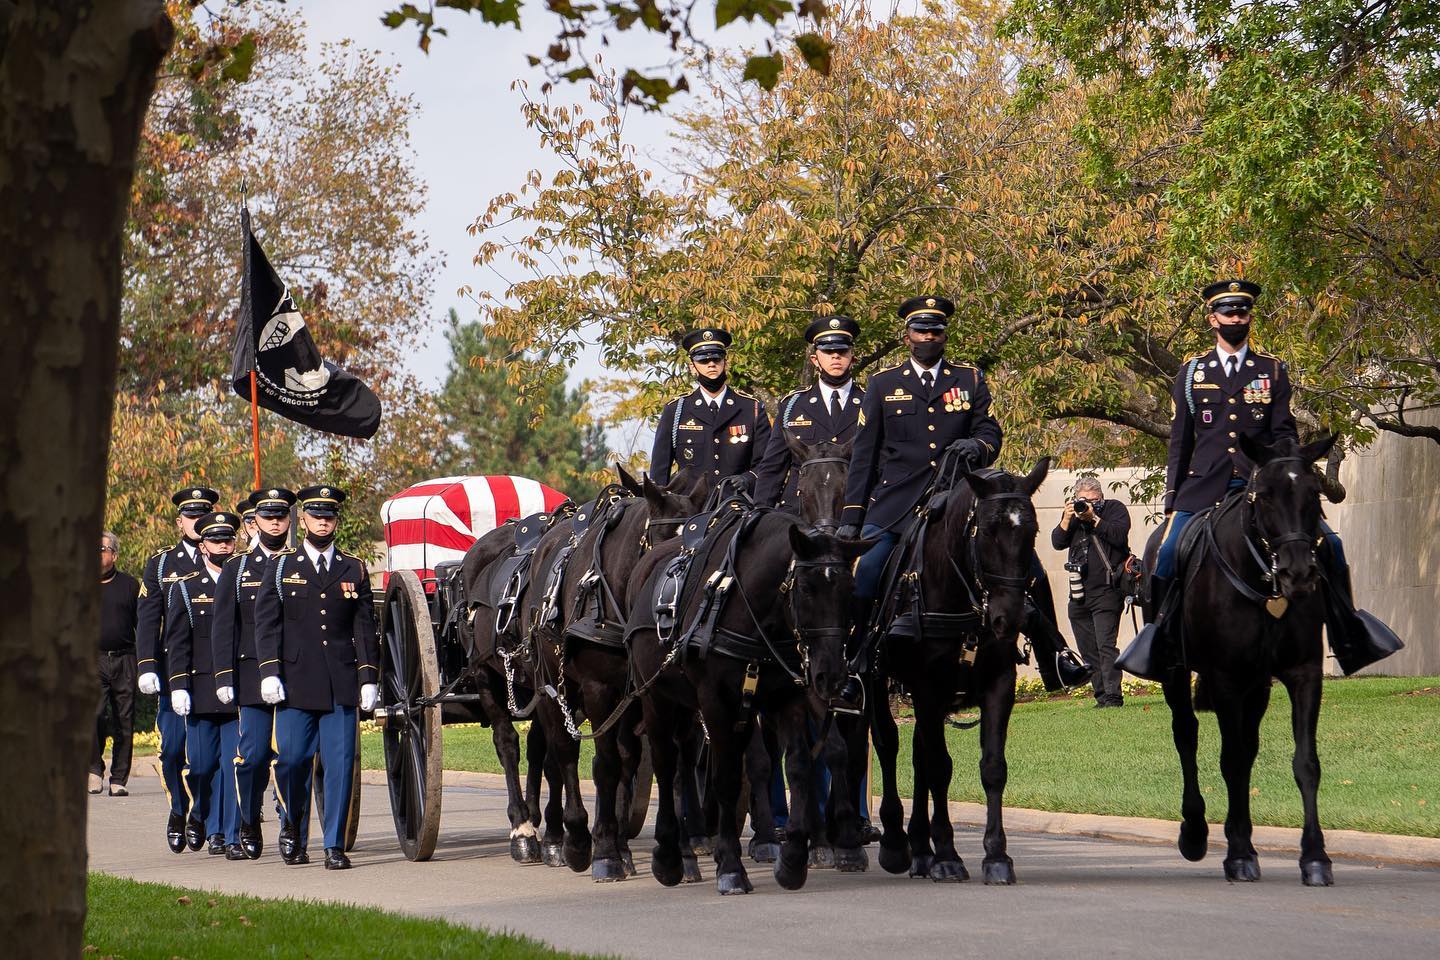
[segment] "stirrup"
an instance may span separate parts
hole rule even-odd
[[[866,695],[864,682],[858,674],[851,674],[849,680],[853,680],[860,693],[860,697],[858,705],[851,702],[841,697],[832,698],[829,704],[829,708],[832,713],[860,716],[864,714],[866,705]],[[850,686],[847,680],[846,687]]]

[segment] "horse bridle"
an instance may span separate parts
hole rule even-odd
[[[978,599],[971,589],[968,580],[952,555],[949,561],[957,576],[970,594],[972,605],[983,621],[988,612],[988,605],[992,588],[997,586],[1014,587],[1023,590],[1029,585],[1029,576],[1015,577],[986,572],[981,562],[978,546],[979,506],[983,503],[1007,500],[1022,501],[1031,505],[1031,495],[1018,491],[1012,491],[976,497],[967,520],[968,560],[980,593]]]
[[[647,518],[639,543],[642,553],[650,551],[654,545],[650,534],[652,527],[668,527],[677,528],[684,525],[688,521],[689,517],[682,516],[670,518]],[[669,539],[677,534],[671,533],[669,537],[660,539]]]
[[[799,477],[803,476],[806,469],[813,466],[825,464],[842,464],[848,467],[850,460],[845,457],[827,456],[810,459],[803,462],[797,467],[797,486]],[[832,533],[839,525],[838,519],[830,518],[826,518],[815,521],[815,528],[822,533]]]
[[[1268,565],[1248,533],[1245,538],[1246,545],[1261,571],[1263,579],[1273,587],[1279,548],[1290,543],[1308,543],[1312,562],[1316,559],[1318,549],[1323,540],[1323,533],[1311,534],[1301,531],[1286,533],[1272,539],[1266,535],[1255,506],[1257,499],[1256,485],[1261,467],[1256,464],[1252,469],[1246,496],[1249,525],[1269,559]],[[1267,464],[1296,463],[1304,470],[1310,469],[1311,462],[1296,456],[1272,458]]]

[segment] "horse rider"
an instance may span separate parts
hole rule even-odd
[[[766,449],[770,434],[770,420],[761,402],[727,386],[728,348],[733,338],[725,329],[705,328],[687,333],[681,340],[698,384],[693,392],[668,402],[659,418],[650,464],[650,476],[655,483],[667,484],[674,473],[687,469],[710,473],[714,482],[741,474],[753,479],[753,469]]]
[[[755,473],[754,501],[761,506],[780,506],[798,513],[797,490],[799,471],[786,438],[786,432],[811,447],[821,442],[848,443],[854,438],[865,393],[853,379],[854,344],[861,328],[851,317],[835,315],[816,319],[805,328],[804,337],[810,349],[809,360],[817,375],[815,384],[786,395],[780,402],[777,423]]]
[[[358,737],[357,708],[372,711],[378,702],[378,643],[373,620],[373,597],[364,561],[338,551],[333,542],[345,491],[329,485],[312,485],[297,491],[306,535],[299,548],[278,553],[267,566],[265,581],[255,601],[255,632],[262,700],[275,707],[273,739],[277,756],[274,774],[287,834],[282,834],[281,857],[289,865],[309,863],[305,841],[314,764],[317,754],[325,771],[323,823],[326,869],[347,869],[352,865],[344,850]]]
[[[177,509],[176,526],[181,538],[174,546],[158,551],[147,560],[142,577],[137,616],[137,687],[142,694],[158,696],[156,727],[160,737],[160,756],[162,779],[170,807],[167,825],[167,842],[172,852],[181,853],[188,847],[197,851],[204,842],[203,825],[187,830],[190,797],[184,779],[186,721],[172,710],[168,687],[161,677],[169,675],[164,640],[164,627],[169,614],[168,601],[172,584],[198,574],[202,561],[199,556],[200,542],[195,530],[196,521],[212,511],[220,496],[214,489],[198,486],[178,490],[171,498]]]
[[[287,549],[296,494],[285,488],[274,487],[253,491],[248,501],[255,516],[255,531],[249,551],[226,561],[216,592],[216,618],[212,632],[215,692],[220,702],[238,704],[237,748],[231,765],[238,803],[239,841],[226,849],[227,859],[257,859],[262,853],[261,812],[274,754],[271,748],[274,709],[262,699],[255,639],[255,599],[267,583],[266,574],[274,557]],[[304,847],[308,833],[298,842]]]
[[[226,855],[228,846],[238,844],[238,817],[232,760],[237,748],[237,716],[234,704],[220,701],[215,690],[212,640],[217,590],[224,563],[233,553],[241,520],[238,514],[220,511],[209,513],[197,520],[195,529],[201,540],[199,570],[195,577],[176,581],[170,589],[165,630],[172,711],[186,722],[186,780],[192,800],[190,822],[203,822],[210,855]]]
[[[902,303],[897,312],[904,326],[902,340],[910,355],[903,362],[872,375],[862,406],[848,476],[838,537],[876,539],[876,544],[859,559],[855,572],[854,613],[856,653],[865,649],[869,639],[865,636],[885,565],[899,538],[902,524],[911,517],[933,481],[941,454],[952,446],[972,469],[993,465],[1001,450],[1002,429],[990,412],[992,398],[981,369],[973,365],[946,359],[947,325],[956,308],[951,300],[940,296],[916,296]],[[1060,682],[1067,686],[1088,680],[1089,672],[1065,645],[1052,623],[1049,630],[1021,627],[1033,643],[1058,646],[1053,653],[1060,666]],[[854,680],[846,688],[847,700],[860,697],[860,684]],[[1029,602],[1026,622],[1040,616]],[[1039,568],[1038,556],[1031,565]]]
[[[1173,413],[1168,453],[1164,505],[1168,527],[1157,558],[1152,585],[1153,609],[1159,611],[1177,572],[1177,550],[1182,532],[1195,514],[1220,505],[1228,495],[1247,486],[1248,468],[1237,456],[1239,436],[1245,435],[1267,446],[1283,440],[1299,441],[1290,403],[1292,391],[1286,362],[1253,346],[1250,339],[1255,304],[1262,291],[1257,283],[1240,279],[1226,279],[1208,285],[1200,292],[1216,345],[1211,350],[1188,358],[1176,377],[1172,391]],[[1394,652],[1396,641],[1382,624],[1363,621],[1355,614],[1349,573],[1340,539],[1322,519],[1321,524],[1327,548],[1320,551],[1330,589],[1327,634],[1339,665],[1347,675]],[[1174,623],[1179,609],[1160,619]]]

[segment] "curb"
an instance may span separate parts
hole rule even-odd
[[[1005,826],[1009,832],[1081,837],[1151,845],[1174,846],[1178,837],[1179,822],[1159,819],[1055,812],[1005,806]],[[1371,863],[1440,868],[1440,838],[1394,835],[1335,829],[1325,831],[1326,851],[1333,858]],[[1301,832],[1298,828],[1255,826],[1252,841],[1258,852],[1299,855]],[[443,776],[443,786],[506,790],[504,775],[446,770]],[[948,807],[955,826],[984,827],[987,809],[982,804],[951,801]],[[387,782],[383,770],[366,770],[362,772],[362,784],[383,785]],[[1211,850],[1224,850],[1223,824],[1211,824]],[[581,787],[593,794],[593,785],[586,779]]]

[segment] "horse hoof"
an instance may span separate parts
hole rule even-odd
[[[588,839],[583,843],[570,844],[567,839],[563,852],[565,864],[574,872],[582,873],[591,866],[592,852],[592,846]]]
[[[868,855],[863,846],[854,848],[835,848],[834,866],[840,873],[857,873],[866,871],[868,864]]]
[[[697,836],[689,838],[690,847],[698,857],[703,856],[710,856],[713,852],[713,846],[709,837],[703,836]]]
[[[623,860],[619,858],[593,860],[591,866],[592,880],[597,883],[624,881],[629,877]]]
[[[908,841],[902,836],[898,846],[888,845],[882,838],[879,851],[878,859],[882,869],[891,874],[902,874],[908,871],[910,864],[910,858]]]
[[[780,845],[776,843],[758,843],[752,840],[749,851],[751,859],[757,863],[772,863],[778,860],[780,853]]]
[[[566,865],[563,842],[558,841],[547,841],[542,844],[542,859],[545,865],[551,867],[562,867]]]
[[[717,875],[717,891],[721,896],[729,895],[748,894],[753,891],[753,887],[743,870]]]
[[[1012,860],[1007,860],[987,861],[983,863],[983,877],[985,885],[1012,885],[1016,883]]]
[[[912,858],[908,875],[912,878],[928,878],[934,863],[934,858],[932,854],[916,854]]]
[[[808,857],[808,866],[813,869],[834,869],[836,865],[836,857],[834,849],[829,846],[817,846],[810,849]]]
[[[1181,824],[1178,847],[1181,854],[1187,861],[1196,862],[1201,860],[1206,856],[1208,849],[1208,823],[1203,820],[1196,822],[1186,821]]]
[[[1300,864],[1302,884],[1306,886],[1332,886],[1334,882],[1332,866],[1329,861],[1307,861]]]
[[[521,864],[532,864],[542,862],[542,856],[539,842],[536,838],[528,836],[519,836],[511,839],[510,848],[512,859]]]
[[[969,879],[969,874],[962,861],[958,859],[953,861],[945,860],[937,860],[932,862],[928,874],[930,879],[935,882],[963,882]]]
[[[1224,862],[1224,872],[1228,882],[1255,882],[1260,880],[1261,874],[1257,857],[1240,857],[1238,858],[1227,858]]]
[[[808,877],[808,859],[803,855],[792,857],[787,857],[782,850],[782,855],[776,863],[774,869],[774,875],[778,885],[787,890],[798,890],[804,886]]]
[[[693,857],[682,857],[683,878],[682,882],[688,884],[703,882],[703,876],[697,859]]]
[[[625,871],[627,877],[635,876],[637,872],[634,863],[632,854],[628,851],[623,854],[622,860],[623,860]]]
[[[681,883],[685,876],[682,866],[685,862],[682,858],[668,854],[658,846],[652,849],[651,870],[652,876],[663,886],[672,887]]]

